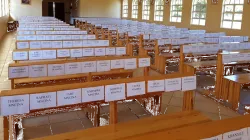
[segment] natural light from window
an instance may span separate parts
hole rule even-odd
[[[132,3],[132,18],[137,19],[138,17],[138,0],[133,0]]]
[[[182,0],[171,0],[170,15],[170,22],[181,22],[182,18]]]
[[[207,4],[207,0],[193,0],[192,5],[191,21],[191,24],[196,25],[203,25],[204,27],[206,20],[206,12]]]
[[[123,0],[123,15],[122,13],[123,16],[121,17],[127,18],[128,16],[128,0]]]
[[[143,0],[142,5],[143,3],[142,10],[142,19],[145,20],[149,20],[150,14],[150,0]]]
[[[154,17],[154,21],[163,21],[163,17],[164,7],[164,1],[162,0],[155,0],[155,4]]]

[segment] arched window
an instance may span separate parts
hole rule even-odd
[[[128,16],[128,0],[123,0],[123,10],[122,17],[127,18]]]
[[[142,13],[142,19],[145,20],[149,20],[150,16],[150,0],[143,0]]]
[[[163,21],[163,17],[164,5],[164,1],[162,0],[155,0],[155,4],[154,15],[154,21]]]
[[[237,29],[241,29],[242,20],[243,8],[244,4],[244,0],[223,0],[222,14],[221,19],[221,28]]]
[[[171,4],[170,15],[170,22],[181,22],[182,18],[182,0],[171,0]]]
[[[132,3],[132,18],[133,18],[137,19],[138,17],[138,0],[133,0]]]
[[[9,12],[9,0],[5,0],[5,14],[6,16]]]
[[[191,21],[191,24],[198,25],[203,25],[204,27],[206,20],[206,14],[207,4],[207,0],[193,0],[192,5]]]

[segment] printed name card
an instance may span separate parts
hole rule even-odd
[[[56,92],[48,92],[48,93],[32,94],[30,96],[30,110],[33,110],[47,108],[56,107]]]
[[[20,67],[9,67],[9,73],[8,77],[11,78],[17,78],[28,77],[29,76],[28,67],[29,66],[24,66]]]
[[[47,65],[33,65],[29,66],[29,77],[43,77],[47,76]]]
[[[126,47],[116,47],[116,55],[126,55]]]
[[[247,136],[248,136],[247,132],[247,128],[243,128],[245,129],[242,129],[234,131],[228,132],[223,134],[223,140],[248,140]]]
[[[20,51],[22,52],[13,52],[13,60],[28,60],[28,52],[24,51]]]
[[[83,53],[83,56],[94,56],[94,48],[84,48],[82,49]]]
[[[187,91],[196,89],[196,84],[197,86],[196,81],[196,76],[191,76],[187,77],[183,77],[182,80],[182,91]]]
[[[145,94],[145,81],[141,82],[129,83],[127,83],[127,96],[129,97],[134,96],[141,95]]]
[[[82,102],[84,103],[88,102],[97,101],[104,100],[104,86],[100,86],[98,87],[82,88]]]
[[[82,47],[82,41],[72,41],[72,47]]]
[[[137,67],[137,59],[135,58],[131,58],[133,59],[124,59],[124,69],[136,69]]]
[[[150,58],[139,58],[139,67],[146,67],[150,66]]]
[[[181,78],[176,78],[172,79],[165,79],[165,92],[176,91],[181,90],[182,86],[181,88]]]
[[[40,60],[44,57],[42,57],[43,51],[41,50],[31,50],[33,51],[29,51],[29,60]]]
[[[82,62],[82,73],[95,72],[97,71],[96,61],[92,61],[88,62]]]
[[[73,47],[73,42],[71,41],[63,41],[63,48],[69,48]]]
[[[81,67],[82,69],[81,62],[76,62],[74,63],[66,63],[65,66],[65,74],[78,74],[82,72]]]
[[[203,140],[222,140],[222,135],[217,135],[219,136],[211,137],[212,138],[200,139]]]
[[[95,48],[95,56],[105,56],[106,55],[105,50],[107,49],[103,48]]]
[[[95,62],[97,63],[97,72],[99,72],[110,71],[111,69],[110,65],[111,61],[109,60],[102,60],[104,61],[99,61]]]
[[[165,87],[164,82],[164,80],[154,80],[152,81],[148,81],[148,88],[147,86],[148,92],[155,92],[164,91]]]
[[[109,85],[105,86],[105,102],[108,102],[112,101],[121,100],[126,98],[125,95],[125,83],[121,84]]]
[[[29,42],[17,42],[17,49],[28,49],[29,47]]]
[[[68,105],[81,103],[81,89],[72,89],[74,90],[70,90],[58,91],[57,94],[57,105],[59,106]]]
[[[62,41],[52,41],[51,44],[51,48],[62,48]]]
[[[40,49],[41,47],[41,42],[39,41],[31,41],[30,44],[30,49]]]
[[[20,41],[27,40],[26,36],[17,36],[17,41]]]
[[[117,69],[124,68],[124,60],[123,59],[119,59],[117,60],[111,60],[111,69]]]
[[[52,42],[50,41],[42,41],[41,44],[41,48],[52,48]]]
[[[17,96],[7,96],[1,97],[1,115],[4,116],[19,114],[22,114],[29,113],[29,95],[19,95]]]
[[[70,49],[70,53],[71,57],[82,57],[83,53],[82,55],[82,49]]]
[[[53,76],[64,75],[65,73],[65,65],[63,64],[49,64],[48,67],[48,76]]]
[[[69,49],[60,49],[62,50],[57,50],[57,57],[70,57],[70,53]]]

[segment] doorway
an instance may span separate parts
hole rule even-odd
[[[65,10],[64,3],[58,2],[48,2],[48,16],[54,17],[61,20],[65,22]]]

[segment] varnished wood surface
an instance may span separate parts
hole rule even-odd
[[[201,61],[199,62],[185,63],[186,64],[193,67],[205,67],[212,66],[210,67],[215,66],[216,66],[216,61]]]
[[[227,76],[224,76],[224,78],[237,83],[242,84],[250,83],[250,74],[248,73],[246,74],[239,74]]]

